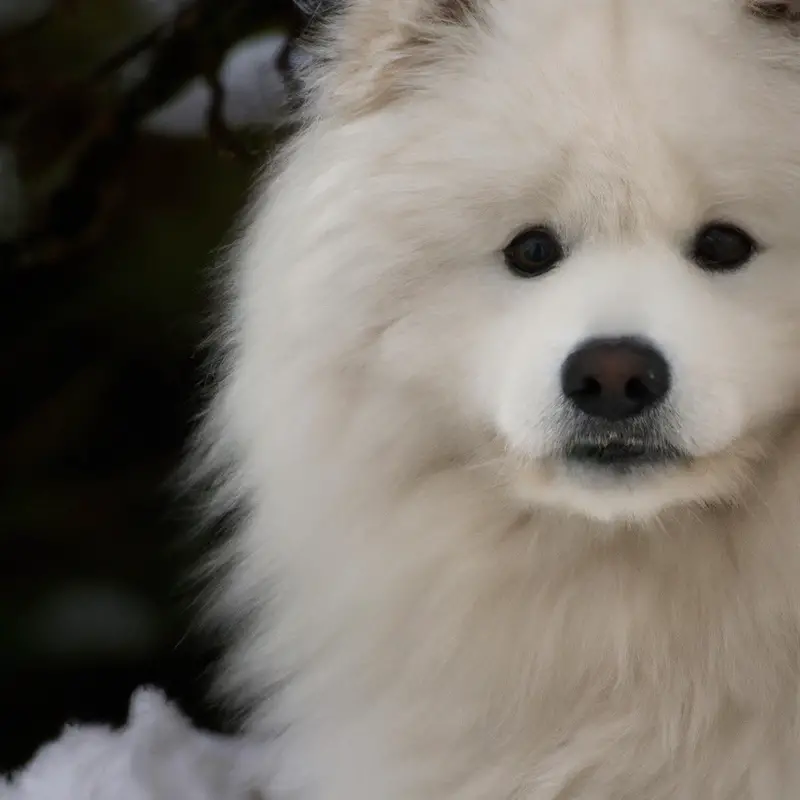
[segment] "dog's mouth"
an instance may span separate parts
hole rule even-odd
[[[590,440],[579,440],[571,443],[565,450],[566,460],[573,464],[617,471],[628,471],[635,468],[664,466],[686,458],[678,449],[668,445],[651,443],[641,439],[611,438],[604,441]]]

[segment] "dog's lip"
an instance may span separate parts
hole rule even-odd
[[[659,465],[680,459],[680,452],[671,446],[655,445],[640,439],[611,438],[602,441],[590,440],[572,442],[565,450],[565,456],[568,461],[603,467]]]

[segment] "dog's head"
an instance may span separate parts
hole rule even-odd
[[[646,517],[674,504],[718,501],[735,495],[797,409],[800,380],[800,52],[788,19],[752,14],[745,0],[474,0],[470,3],[423,0],[356,0],[334,27],[338,60],[320,83],[316,104],[325,131],[319,157],[332,161],[331,180],[318,182],[331,265],[315,267],[326,305],[336,306],[349,324],[374,332],[362,357],[388,381],[420,388],[420,413],[441,412],[500,443],[502,468],[520,495],[532,503],[554,505],[605,518]]]

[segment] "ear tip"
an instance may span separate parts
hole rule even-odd
[[[800,21],[800,0],[749,0],[748,5],[749,11],[754,15],[767,20]]]
[[[337,5],[341,4],[343,0],[293,0],[296,7],[305,15],[313,16],[320,13],[324,13]]]
[[[451,37],[460,39],[460,33],[453,35],[453,29],[464,26],[477,15],[480,0],[320,0],[325,11],[334,11],[330,38],[331,68],[325,82],[326,88],[318,95],[333,101],[333,106],[343,114],[353,116],[387,106],[397,99],[417,89],[429,75],[431,63],[447,52],[447,42]],[[312,5],[319,0],[295,0]]]

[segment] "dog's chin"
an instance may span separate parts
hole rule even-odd
[[[526,464],[514,471],[513,488],[518,497],[531,507],[578,515],[602,523],[647,523],[666,511],[685,506],[707,505],[731,500],[741,490],[743,475],[742,460],[730,454],[697,458],[673,446],[652,446],[639,442],[576,442],[551,455]]]

